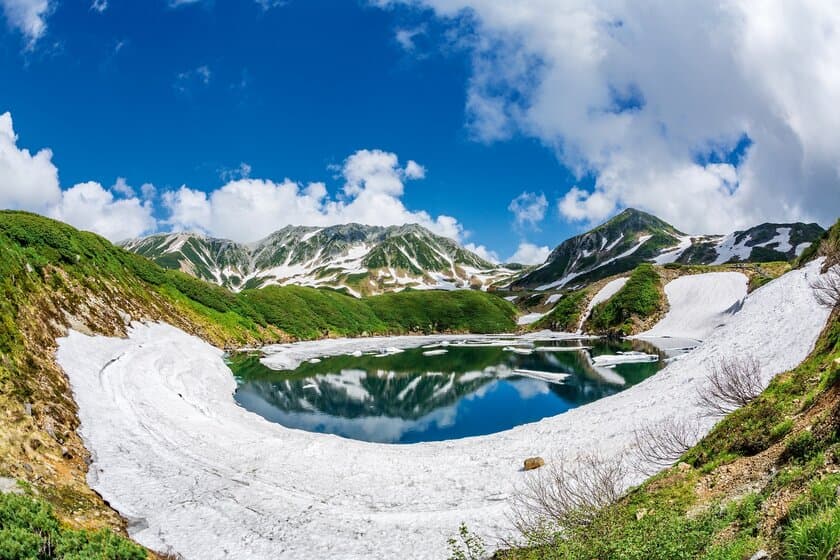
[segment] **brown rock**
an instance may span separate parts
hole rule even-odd
[[[544,466],[545,462],[543,458],[539,457],[533,457],[525,459],[524,464],[524,470],[528,471],[529,470],[533,470]]]

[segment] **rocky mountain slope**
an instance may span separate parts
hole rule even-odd
[[[631,270],[641,263],[721,264],[735,262],[763,262],[793,260],[825,232],[818,224],[775,224],[767,223],[727,235],[687,235],[655,216],[633,209],[627,209],[605,223],[585,233],[566,240],[552,251],[545,263],[517,279],[509,285],[513,289],[527,289],[546,290],[585,285],[603,278]]]
[[[202,279],[236,290],[272,285],[296,285],[337,288],[357,296],[401,290],[405,288],[430,289],[488,288],[492,284],[510,277],[514,272],[488,262],[449,239],[436,235],[416,224],[386,227],[347,224],[322,228],[297,226],[288,226],[255,243],[245,244],[188,233],[163,234],[129,241],[123,244],[125,248],[153,260],[166,268],[177,269]]]

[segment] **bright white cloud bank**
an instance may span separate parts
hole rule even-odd
[[[538,138],[554,149],[563,162],[582,176],[591,172],[597,179],[593,190],[573,189],[558,202],[559,214],[572,220],[598,221],[624,205],[645,208],[691,232],[726,231],[767,220],[815,219],[830,224],[840,210],[840,113],[837,109],[840,87],[840,3],[815,0],[725,0],[721,2],[646,0],[640,3],[609,0],[522,0],[514,3],[491,0],[403,0],[407,3],[432,8],[441,18],[451,18],[460,32],[459,42],[473,53],[473,72],[466,96],[472,131],[484,140],[503,138],[516,130]],[[745,136],[753,142],[740,161],[729,164],[726,157]]]
[[[441,235],[455,239],[461,239],[463,229],[454,217],[442,215],[434,218],[426,212],[408,210],[401,201],[406,181],[424,178],[425,168],[411,160],[402,167],[396,154],[377,150],[360,150],[346,159],[340,169],[345,182],[339,197],[331,197],[323,183],[302,184],[288,179],[281,182],[260,179],[244,178],[231,181],[218,189],[207,193],[184,186],[177,190],[164,193],[163,201],[170,213],[168,224],[177,230],[200,230],[216,236],[242,241],[255,241],[286,225],[301,225],[322,226],[352,222],[383,226],[417,223]]]
[[[0,208],[25,209],[48,215],[80,228],[94,231],[116,242],[155,231],[161,227],[178,230],[197,230],[212,235],[242,241],[255,241],[286,225],[305,225],[324,226],[352,222],[383,226],[417,223],[441,235],[459,240],[464,236],[463,228],[455,218],[444,215],[433,217],[425,211],[408,210],[402,202],[406,181],[423,179],[426,168],[411,159],[402,165],[396,154],[377,150],[359,150],[344,161],[340,169],[345,184],[337,196],[330,196],[324,183],[301,184],[288,179],[281,182],[250,178],[244,173],[209,193],[185,186],[159,194],[166,214],[161,220],[155,218],[152,200],[159,196],[157,190],[152,184],[144,184],[137,190],[120,177],[109,189],[96,182],[84,182],[62,190],[50,149],[44,149],[34,153],[18,145],[11,114],[0,114]]]
[[[539,264],[544,263],[550,253],[550,249],[546,246],[538,246],[534,244],[526,242],[521,242],[516,251],[507,261],[510,262],[530,265]]]

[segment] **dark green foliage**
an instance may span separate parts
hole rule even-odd
[[[408,291],[378,295],[363,300],[380,320],[387,324],[395,332],[421,332],[425,333],[451,331],[486,333],[509,331],[515,329],[514,318],[516,311],[512,304],[496,296],[482,292],[460,290],[462,291]]]
[[[694,243],[679,255],[676,262],[682,264],[708,264],[713,262],[717,259],[716,243],[712,242],[699,242]]]
[[[588,321],[588,326],[592,332],[609,333],[631,334],[634,319],[644,319],[652,316],[662,310],[664,296],[660,283],[660,276],[653,266],[649,264],[642,264],[635,269],[624,286],[612,298],[595,306]]]
[[[296,338],[316,338],[328,335],[337,335],[342,336],[382,333],[387,330],[385,324],[380,321],[363,301],[334,291],[292,286],[281,287],[271,286],[256,290],[248,290],[241,293],[240,298],[246,302],[268,323],[278,327]]]
[[[833,247],[835,252],[840,246],[840,219],[833,226],[824,232],[821,237],[812,243],[800,256],[796,264],[800,266],[820,256],[824,251],[825,247]]]
[[[73,530],[61,526],[49,505],[42,501],[23,495],[0,493],[0,560],[86,560],[90,559],[105,560],[145,560],[147,555],[144,549],[128,540],[107,530],[95,531]]]
[[[753,247],[748,260],[754,262],[761,262],[784,261],[788,259],[786,254],[771,248],[763,247]]]
[[[820,478],[812,482],[805,493],[792,504],[785,520],[782,541],[786,558],[793,560],[807,559],[814,560],[826,560],[840,545],[840,508],[838,504],[837,492],[840,485],[840,476],[835,474]]]
[[[725,544],[716,542],[716,536],[726,528],[747,525],[755,516],[761,504],[760,496],[752,495],[726,507],[716,505],[696,515],[685,515],[692,500],[685,494],[689,489],[678,483],[672,491],[657,494],[640,492],[630,495],[628,499],[606,508],[597,515],[593,523],[580,527],[574,527],[563,536],[557,535],[553,543],[502,555],[502,559],[541,560],[589,560],[596,559],[649,560],[742,559],[742,551],[750,546],[751,536],[748,531],[737,531],[737,539]]]
[[[783,461],[789,461],[806,462],[820,452],[823,447],[811,431],[806,430],[799,433],[788,442],[780,458]]]

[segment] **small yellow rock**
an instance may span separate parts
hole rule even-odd
[[[524,470],[528,471],[529,470],[533,470],[544,466],[545,462],[543,458],[539,457],[533,457],[527,458],[524,462]]]

